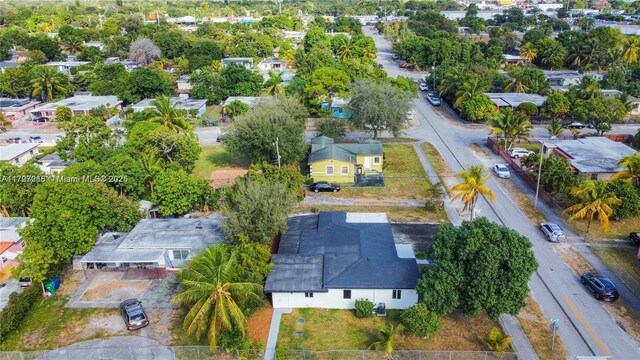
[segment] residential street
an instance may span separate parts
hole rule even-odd
[[[495,194],[496,198],[494,204],[490,204],[482,197],[477,204],[481,215],[512,228],[531,239],[536,257],[539,263],[539,268],[530,281],[530,287],[535,298],[549,318],[559,318],[559,333],[563,340],[571,357],[600,355],[611,356],[616,359],[638,359],[640,355],[640,348],[637,342],[624,332],[604,308],[582,285],[571,269],[555,254],[550,243],[543,238],[538,230],[520,210],[492,176],[487,184]],[[407,136],[430,142],[438,148],[452,172],[458,172],[471,165],[481,163],[468,145],[475,143],[483,143],[487,133],[484,127],[468,127],[445,118],[422,98],[415,100],[414,114],[421,123],[407,132]],[[417,78],[422,77],[399,68],[391,58],[390,45],[370,27],[364,27],[365,34],[374,37],[378,51],[378,62],[383,64],[390,76],[402,75]]]

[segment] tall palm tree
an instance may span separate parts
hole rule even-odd
[[[506,152],[513,144],[517,140],[526,140],[531,133],[533,127],[527,115],[515,113],[511,108],[503,108],[497,115],[490,119],[489,123],[492,127],[491,133],[495,135],[502,135],[504,138],[504,151]]]
[[[265,82],[265,86],[264,91],[268,95],[276,97],[277,96],[281,96],[285,94],[285,90],[283,84],[282,86],[283,80],[283,72],[276,72],[269,70],[269,79]]]
[[[623,202],[615,196],[608,188],[606,181],[598,181],[589,179],[584,181],[579,186],[571,188],[571,195],[579,199],[579,202],[565,209],[563,213],[573,213],[567,220],[572,221],[576,219],[587,219],[587,227],[585,235],[585,241],[588,236],[593,219],[597,217],[606,233],[609,229],[609,218],[613,213],[611,205]]]
[[[600,86],[597,80],[592,77],[588,76],[583,76],[577,86],[577,94],[580,99],[585,100],[591,99],[600,96]]]
[[[473,221],[475,207],[477,203],[478,196],[481,194],[489,197],[490,202],[494,202],[495,196],[491,189],[484,185],[485,184],[490,175],[485,175],[484,168],[480,165],[471,165],[466,172],[465,170],[455,175],[463,181],[463,182],[452,187],[453,192],[454,191],[458,193],[452,198],[452,202],[461,198],[464,203],[464,211],[469,211],[470,215],[470,221]]]
[[[64,44],[64,48],[69,52],[73,54],[75,54],[81,52],[84,48],[85,47],[83,42],[82,39],[76,38],[72,38]]]
[[[148,120],[158,122],[177,132],[188,129],[189,125],[186,120],[184,110],[178,109],[180,102],[176,102],[175,104],[171,104],[170,98],[165,96],[160,96],[152,102],[155,107],[153,112],[153,116]]]
[[[161,159],[157,157],[155,153],[143,153],[138,160],[144,176],[144,183],[148,185],[150,193],[153,193],[155,179],[158,174],[162,169],[162,163]]]
[[[640,49],[640,37],[630,36],[625,39],[623,46],[623,50],[622,61],[629,63],[636,63],[638,60],[638,53]]]
[[[371,344],[369,348],[372,349],[372,348],[385,351],[389,356],[393,353],[396,340],[398,333],[404,330],[404,326],[401,323],[396,326],[392,325],[379,329],[379,333],[382,339]]]
[[[537,53],[538,51],[535,47],[535,45],[530,42],[528,42],[522,46],[520,52],[521,56],[526,58],[531,62],[537,57]]]
[[[553,119],[547,128],[550,138],[556,138],[561,136],[564,131],[564,129],[560,120],[558,119]]]
[[[454,104],[454,108],[460,108],[463,102],[477,95],[483,94],[489,90],[489,86],[483,77],[477,74],[473,73],[468,75],[466,79],[459,88],[456,92],[456,100]]]
[[[525,78],[524,80],[525,72],[523,66],[513,66],[506,70],[510,77],[505,81],[505,85],[504,87],[507,92],[523,93],[527,93],[530,89],[524,84]]]
[[[454,67],[449,67],[442,78],[439,82],[438,87],[440,96],[443,97],[448,95],[455,94],[457,88],[460,83],[460,79],[463,79],[463,71],[461,67],[457,66],[452,66]]]
[[[640,186],[640,152],[632,155],[626,156],[622,158],[618,161],[618,165],[625,169],[615,174],[611,177],[612,180],[623,179],[628,179],[636,186]]]
[[[259,300],[262,290],[262,286],[254,283],[235,282],[235,272],[239,266],[236,252],[222,246],[210,246],[204,250],[190,261],[187,268],[183,269],[178,276],[185,288],[170,301],[174,304],[189,305],[190,309],[183,322],[183,327],[189,335],[195,334],[197,340],[206,333],[211,349],[216,349],[219,336],[222,331],[237,328],[242,334],[246,334],[246,319],[238,304],[250,300]]]
[[[44,102],[51,101],[56,93],[66,93],[67,89],[63,85],[65,81],[65,76],[57,71],[56,68],[47,66],[37,66],[34,70],[34,76],[31,81],[33,89],[32,96],[36,96],[41,95]]]
[[[344,61],[351,59],[354,55],[355,49],[353,42],[347,39],[345,39],[339,44],[337,49],[336,50],[336,56],[337,56],[339,60]]]

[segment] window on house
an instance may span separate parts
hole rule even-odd
[[[343,290],[343,299],[351,299],[351,290]]]
[[[401,299],[401,290],[393,290],[392,297],[394,299]]]
[[[331,165],[327,166],[326,167],[326,174],[329,175],[333,175],[334,173],[334,167]]]
[[[379,165],[381,161],[381,157],[379,156],[374,156],[373,159],[373,163],[377,165]]]
[[[189,250],[181,249],[177,249],[179,250],[173,250],[173,256],[174,260],[185,260],[189,254]]]
[[[313,298],[313,292],[305,292],[305,298]]]
[[[349,170],[348,166],[341,166],[341,174],[343,175],[347,175],[349,174]]]

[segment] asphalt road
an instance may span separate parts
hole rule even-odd
[[[604,308],[582,285],[571,269],[556,255],[552,248],[554,244],[548,243],[539,231],[519,209],[492,176],[486,184],[494,191],[496,198],[492,205],[483,197],[478,200],[480,215],[498,223],[506,225],[531,239],[534,252],[539,263],[538,271],[533,275],[529,285],[534,297],[548,317],[559,319],[560,328],[558,332],[564,342],[571,357],[584,356],[611,356],[615,359],[640,359],[640,345],[622,330],[611,316]],[[472,165],[481,163],[468,146],[472,143],[477,142],[483,130],[486,138],[486,129],[470,128],[448,120],[422,98],[415,100],[414,112],[420,121],[419,125],[407,131],[407,136],[428,141],[436,146],[453,172],[458,172]],[[371,28],[365,28],[365,34],[373,37],[379,52],[377,61],[383,64],[390,76],[403,76],[420,77],[397,66],[391,57],[389,44]]]

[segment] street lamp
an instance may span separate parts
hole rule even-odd
[[[541,173],[543,157],[544,141],[540,139],[540,153],[539,151],[540,159],[538,173],[535,198],[534,204],[534,208],[538,209],[537,208],[537,205],[539,192]]]
[[[433,86],[433,91],[435,96],[437,94],[435,86],[436,82],[435,76],[436,78],[435,72],[436,64],[434,60],[434,62],[432,68]]]

